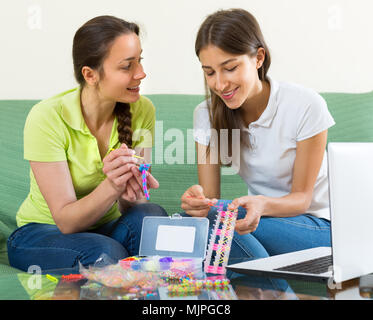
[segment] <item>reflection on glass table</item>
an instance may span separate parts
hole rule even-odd
[[[132,299],[145,300],[231,300],[235,299],[242,300],[291,300],[314,299],[366,299],[370,297],[359,292],[359,284],[358,279],[349,281],[332,288],[324,284],[274,278],[257,277],[238,274],[231,276],[229,286],[224,290],[200,290],[196,292],[169,292],[167,286],[159,286],[152,291],[138,292],[120,288],[111,288],[87,279],[76,281],[67,281],[62,279],[62,275],[74,274],[73,270],[51,270],[45,271],[41,274],[24,272],[0,277],[0,299],[24,299],[37,300],[60,299],[67,300],[92,299],[96,300],[103,299],[117,299],[128,300]]]

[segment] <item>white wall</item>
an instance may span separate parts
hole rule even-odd
[[[194,53],[194,42],[196,33],[200,24],[207,15],[221,8],[241,7],[251,12],[257,17],[272,54],[272,65],[269,74],[276,79],[296,82],[320,91],[355,92],[373,91],[373,0],[136,0],[0,0],[0,99],[42,99],[75,86],[71,55],[72,38],[75,32],[84,22],[97,15],[110,14],[139,23],[143,30],[144,66],[148,77],[143,83],[142,94],[168,93],[204,94],[203,79],[199,63]]]

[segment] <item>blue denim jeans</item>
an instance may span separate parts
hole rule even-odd
[[[27,271],[30,265],[38,265],[42,270],[61,269],[72,269],[77,273],[79,269],[79,262],[85,266],[93,265],[103,253],[113,261],[117,261],[126,257],[138,254],[141,236],[142,223],[144,216],[167,216],[166,211],[158,205],[150,203],[145,203],[136,205],[127,210],[122,216],[117,219],[103,225],[96,229],[85,232],[66,234],[61,233],[57,226],[53,225],[36,223],[30,223],[15,230],[10,236],[7,243],[8,249],[8,254],[10,265],[23,271]]]

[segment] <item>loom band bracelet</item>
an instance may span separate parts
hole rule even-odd
[[[139,171],[140,171],[142,175],[142,179],[143,187],[144,194],[147,200],[149,200],[150,199],[148,190],[147,186],[146,173],[149,169],[150,168],[150,164],[141,164],[139,167]]]
[[[64,281],[78,281],[86,278],[83,275],[79,274],[70,274],[68,275],[62,275],[61,279]]]

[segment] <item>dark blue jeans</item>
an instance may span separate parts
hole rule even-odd
[[[136,205],[127,210],[122,216],[96,229],[85,232],[70,234],[65,234],[61,233],[57,226],[53,225],[36,223],[30,223],[15,230],[10,236],[7,243],[8,249],[8,254],[10,265],[23,271],[27,271],[30,265],[40,266],[41,270],[62,269],[72,269],[77,273],[79,269],[79,262],[85,266],[93,265],[102,254],[106,254],[112,261],[117,261],[124,258],[138,254],[141,235],[142,223],[144,216],[167,216],[166,211],[158,205],[150,203],[145,203]]]

